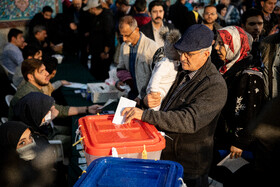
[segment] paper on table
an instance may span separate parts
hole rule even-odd
[[[102,106],[97,109],[102,109],[112,103],[113,102],[117,100],[115,99],[108,99],[108,101]]]
[[[85,84],[73,82],[70,82],[70,85],[64,85],[65,87],[76,88],[83,89],[87,89],[87,85]]]
[[[124,97],[121,97],[118,104],[117,109],[114,116],[112,123],[117,124],[117,125],[124,124],[124,118],[125,120],[124,116],[121,116],[121,113],[124,108],[129,107],[134,107],[136,106],[136,102],[132,100],[128,99]]]
[[[226,167],[233,173],[243,166],[249,163],[248,161],[241,157],[237,158],[232,158],[231,160],[230,155],[230,154],[228,155],[221,161],[216,165],[219,166],[224,166]]]

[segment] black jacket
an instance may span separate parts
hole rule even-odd
[[[192,11],[188,11],[188,8],[180,2],[178,1],[176,1],[176,3],[170,6],[169,15],[169,20],[171,20],[175,27],[176,28],[179,30],[182,35],[183,35],[186,29],[190,26],[194,24],[196,24],[196,22],[194,14]]]
[[[144,25],[140,28],[140,30],[144,35],[153,40],[155,40],[154,36],[153,31],[152,21],[150,21],[150,22]],[[169,30],[174,29],[174,28],[173,24],[171,24],[167,22],[163,21],[163,25],[168,27]]]
[[[142,117],[142,120],[156,126],[159,130],[163,131],[174,140],[166,139],[166,147],[162,153],[161,159],[177,161],[184,167],[185,175],[200,176],[208,173],[213,155],[213,138],[219,115],[226,101],[227,95],[227,91],[226,84],[223,78],[209,59],[196,73],[190,81],[183,84],[180,90],[178,92],[179,79],[180,75],[183,71],[179,72],[173,85],[162,103],[160,111],[145,110]]]
[[[110,56],[112,56],[114,52],[114,25],[113,12],[112,14],[111,10],[106,9],[103,9],[102,13],[98,16],[94,16],[92,22],[91,20],[90,35],[90,52],[93,54],[97,54],[98,56],[104,51],[104,47],[106,46],[110,47]]]

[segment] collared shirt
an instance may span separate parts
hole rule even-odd
[[[7,43],[4,48],[3,51],[2,55],[0,56],[0,60],[3,66],[9,70],[10,72],[14,73],[17,66],[21,64],[23,61],[24,60],[23,57],[21,50],[15,45],[11,43]]]
[[[161,37],[159,33],[160,32],[160,28],[158,29],[156,29],[153,25],[153,32],[155,41],[158,45],[159,47],[163,47],[164,45],[164,41]],[[160,26],[163,27],[163,26],[164,25]]]
[[[129,60],[129,69],[134,82],[134,85],[137,91],[136,77],[135,72],[135,66],[137,53],[139,44],[142,37],[142,33],[140,33],[140,37],[136,45],[135,46],[129,45],[130,49]]]

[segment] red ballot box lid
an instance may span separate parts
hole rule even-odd
[[[79,119],[79,127],[82,137],[84,137],[83,141],[85,150],[88,154],[96,156],[107,156],[112,155],[112,147],[115,147],[118,153],[119,154],[140,153],[144,150],[144,145],[147,152],[159,151],[165,148],[165,140],[158,130],[154,126],[140,120],[132,120],[129,124],[117,125],[112,123],[113,118],[114,114],[109,115],[96,115],[86,116]]]

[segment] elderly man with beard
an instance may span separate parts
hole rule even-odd
[[[168,27],[169,30],[173,29],[174,27],[173,25],[167,22],[163,21],[164,15],[164,7],[163,2],[158,0],[153,0],[155,1],[150,2],[148,7],[149,9],[149,14],[151,17],[151,21],[145,25],[140,28],[140,30],[144,35],[153,40],[157,43],[159,47],[162,47],[164,45],[164,41],[162,39],[159,34],[160,28],[164,27],[162,26]]]
[[[15,106],[20,99],[26,95],[31,92],[39,92],[43,93],[42,87],[48,85],[49,81],[48,75],[49,75],[42,61],[35,59],[27,59],[23,61],[21,69],[22,71],[23,76],[26,82],[26,83],[19,88],[11,101],[9,109],[9,120],[12,120],[14,117],[13,107]],[[97,113],[99,105],[85,106],[80,107],[64,106],[55,104],[55,106],[59,112],[58,117],[63,117],[75,115],[85,113],[90,113],[94,114]]]

